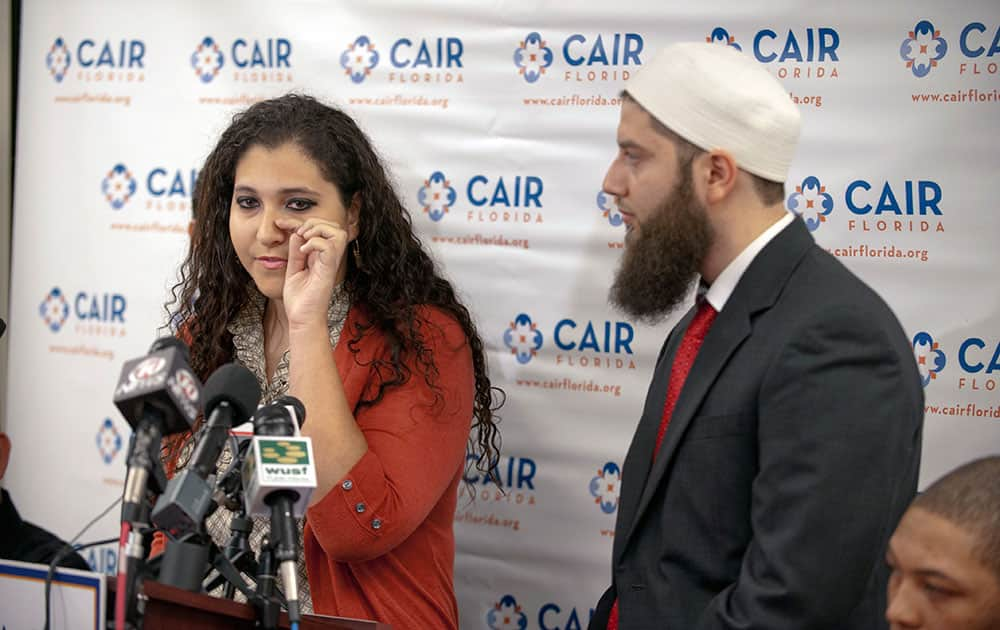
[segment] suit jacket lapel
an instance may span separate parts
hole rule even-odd
[[[661,350],[647,395],[643,412],[622,468],[622,484],[615,530],[623,534],[615,537],[613,545],[613,557],[617,559],[623,550],[627,538],[624,534],[632,530],[640,498],[647,483],[653,450],[661,418],[671,366],[684,332],[695,313],[695,309],[691,309],[674,327]]]
[[[791,274],[814,242],[801,219],[797,219],[765,246],[749,266],[707,335],[684,384],[673,412],[671,420],[655,462],[651,462],[656,435],[662,414],[673,357],[694,312],[690,311],[672,333],[672,351],[664,353],[647,396],[646,407],[623,470],[623,475],[635,475],[648,471],[644,481],[633,479],[631,485],[624,476],[619,518],[615,531],[626,533],[615,537],[613,557],[618,561],[664,477],[688,427],[709,390],[733,353],[752,331],[751,319],[753,315],[773,306]]]

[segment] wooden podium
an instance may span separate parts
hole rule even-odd
[[[186,630],[216,630],[221,628],[254,629],[256,615],[251,605],[191,592],[151,581],[146,581],[142,587],[147,598],[143,626],[145,630],[175,630],[180,627]],[[299,630],[392,630],[390,625],[377,622],[303,614]],[[289,629],[287,613],[281,612],[278,624],[279,628]]]

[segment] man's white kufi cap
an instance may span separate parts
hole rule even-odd
[[[748,56],[728,46],[698,42],[673,44],[662,49],[627,82],[625,89],[650,114],[681,137],[705,150],[724,149],[732,154],[739,168],[772,181],[782,182],[786,180],[800,132],[801,118],[797,107],[786,90],[769,72]]]

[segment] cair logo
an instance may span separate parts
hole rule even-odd
[[[527,619],[525,614],[513,595],[507,594],[500,598],[488,611],[486,615],[486,621],[490,630],[524,630],[527,626]]]
[[[230,62],[232,81],[244,83],[287,83],[293,80],[291,59],[293,46],[291,40],[284,38],[236,38],[230,42],[220,43],[211,36],[205,36],[199,42],[189,58],[189,63],[197,79],[203,83],[212,83]]]
[[[439,222],[454,204],[457,197],[455,190],[442,172],[436,171],[425,180],[423,185],[418,192],[418,200],[423,212],[427,214],[432,221]]]
[[[639,33],[573,33],[560,42],[550,42],[535,30],[525,35],[513,52],[513,61],[519,75],[528,83],[535,83],[548,74],[552,73],[552,67],[558,54],[565,68],[562,72],[562,80],[566,82],[588,83],[612,81],[627,81],[630,77],[630,70],[642,64],[641,56],[644,48],[644,39]]]
[[[923,386],[927,387],[929,383],[937,378],[939,373],[945,368],[947,359],[945,353],[940,349],[938,344],[929,333],[921,331],[913,337],[912,344],[914,354],[920,374]]]
[[[540,176],[528,175],[496,175],[476,174],[463,183],[448,178],[441,170],[436,170],[425,179],[417,192],[417,200],[422,212],[432,221],[439,222],[454,209],[460,198],[465,209],[464,214],[467,223],[543,223],[543,205],[544,181]]]
[[[55,81],[60,82],[64,79],[71,63],[71,57],[69,51],[61,37],[57,37],[46,56],[46,65]]]
[[[463,64],[464,43],[461,38],[452,36],[431,38],[401,37],[394,40],[382,53],[372,38],[366,35],[360,35],[341,53],[340,64],[351,81],[357,84],[365,83],[382,61],[387,82],[400,84],[421,83],[464,83]]]
[[[96,442],[97,448],[103,462],[110,465],[117,454],[121,451],[123,442],[121,435],[110,418],[105,418],[102,423],[96,435]]]
[[[68,319],[70,311],[68,302],[58,287],[54,287],[45,297],[39,307],[39,314],[46,325],[51,331],[56,333],[60,331],[62,327]]]
[[[124,164],[118,163],[107,172],[101,183],[101,190],[106,200],[114,210],[121,210],[135,194],[137,186],[136,180]]]
[[[705,39],[706,43],[709,43],[731,47],[738,51],[742,51],[742,46],[736,42],[735,37],[731,36],[725,28],[719,27],[715,27]]]
[[[503,336],[504,343],[520,364],[527,364],[532,358],[536,356],[543,343],[543,336],[536,325],[527,314],[521,313],[516,316]]]
[[[540,606],[537,612],[537,625],[542,630],[581,630],[587,627],[593,614],[593,609],[561,606],[554,602],[546,602]],[[510,594],[506,594],[494,603],[486,614],[486,621],[490,630],[526,630],[528,623],[528,619],[523,606],[519,605],[515,597]],[[589,616],[579,611],[589,610]]]
[[[145,60],[146,48],[144,40],[126,39],[117,40],[85,38],[77,42],[71,42],[60,36],[55,38],[45,53],[45,63],[50,76],[58,83],[62,83],[68,76],[80,82],[131,83],[145,81]]]
[[[578,321],[569,317],[562,318],[555,324],[550,333],[542,332],[542,327],[526,313],[519,313],[512,321],[503,334],[504,343],[514,356],[519,364],[525,365],[538,356],[546,338],[550,339],[557,350],[554,359],[555,365],[586,368],[590,367],[616,369],[635,369],[632,345],[635,333],[631,324],[621,321]]]
[[[929,74],[947,54],[948,44],[931,22],[926,20],[921,20],[914,27],[903,41],[900,50],[900,55],[906,66],[916,78],[923,78]]]
[[[380,57],[374,43],[364,34],[355,39],[341,55],[340,63],[352,82],[360,84],[367,78],[378,64]]]
[[[1000,56],[1000,23],[990,24],[976,21],[966,24],[960,31],[957,40],[959,53],[963,59],[958,65],[958,74],[967,76],[982,75],[997,75],[1000,70],[998,62],[991,59]],[[905,68],[917,78],[925,78],[938,68],[951,50],[948,40],[931,20],[922,19],[907,33],[900,46],[900,56]]]
[[[943,188],[938,182],[931,180],[869,180],[861,178],[851,181],[840,195],[839,191],[835,199],[830,187],[824,184],[819,177],[811,175],[804,178],[786,200],[786,209],[802,217],[810,230],[814,232],[830,219],[835,207],[841,203],[848,210],[847,229],[852,232],[921,232],[944,232]]]
[[[621,489],[621,470],[617,463],[608,461],[604,464],[602,468],[598,469],[596,476],[591,479],[589,486],[590,492],[595,502],[604,514],[612,514],[617,510]]]
[[[147,210],[178,212],[188,213],[191,208],[191,200],[198,172],[196,168],[182,168],[162,166],[155,166],[137,173],[131,169],[124,163],[119,162],[105,172],[100,185],[102,195],[107,204],[114,210],[118,211],[130,206],[137,193],[142,193],[142,206]]]
[[[949,350],[948,354],[954,352],[958,369],[961,373],[956,384],[958,390],[965,390],[995,392],[1000,388],[1000,371],[1000,339],[992,340],[976,336],[970,336],[961,341],[955,351]],[[921,330],[913,337],[913,349],[924,387],[939,379],[948,364],[946,353],[930,333]]]
[[[197,47],[191,57],[191,65],[194,69],[196,75],[201,82],[208,83],[212,81],[219,73],[225,63],[225,58],[217,43],[210,36],[206,36]]]
[[[808,27],[799,29],[769,28],[758,29],[749,40],[748,54],[752,54],[757,61],[767,66],[779,79],[826,78],[838,78],[840,35],[836,29],[829,27]],[[705,38],[706,42],[731,47],[742,52],[747,44],[741,44],[737,36],[722,26],[716,26]]]
[[[80,335],[119,337],[125,336],[127,300],[124,295],[118,293],[95,291],[65,292],[58,287],[53,287],[43,298],[39,306],[39,317],[44,324],[52,333],[60,333],[68,323],[73,325],[73,332]]]
[[[551,49],[537,32],[532,32],[525,37],[514,52],[514,62],[518,69],[518,73],[529,83],[536,83],[545,73],[547,68],[552,65],[554,56]]]
[[[801,217],[810,231],[815,231],[827,220],[827,216],[832,212],[834,205],[833,199],[816,176],[807,176],[800,184],[796,186],[795,191],[786,199],[786,206],[788,210]]]
[[[596,198],[597,206],[598,209],[611,226],[618,227],[623,224],[623,217],[613,196],[608,194],[603,191],[599,191]]]

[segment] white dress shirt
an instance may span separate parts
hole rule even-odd
[[[789,212],[784,217],[780,218],[754,240],[733,260],[727,266],[710,286],[704,296],[717,312],[721,312],[738,283],[740,279],[754,259],[765,246],[795,219],[795,215]]]

